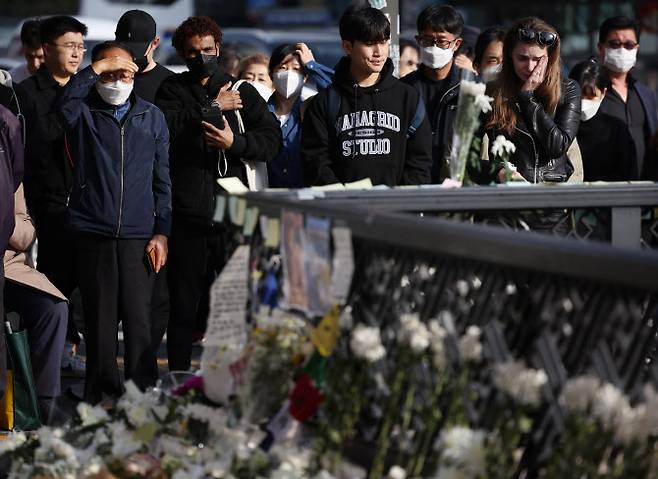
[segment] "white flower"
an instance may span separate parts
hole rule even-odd
[[[629,446],[634,442],[644,442],[649,436],[649,426],[646,421],[647,411],[647,406],[643,404],[634,408],[628,407],[623,407],[618,419],[614,435],[617,443]]]
[[[460,84],[460,94],[465,94],[475,96],[484,95],[486,88],[486,84],[478,82],[463,80]]]
[[[142,444],[134,439],[132,434],[127,429],[123,422],[113,422],[115,423],[110,423],[108,427],[112,437],[112,448],[111,452],[112,456],[118,459],[122,459],[138,451],[142,446]]]
[[[479,476],[484,474],[486,459],[485,441],[486,437],[485,432],[481,430],[474,430],[467,427],[459,426],[442,431],[440,438],[441,454],[441,459],[442,463],[453,466],[457,466],[462,470],[474,476]]]
[[[341,329],[346,330],[351,330],[353,326],[354,321],[353,320],[352,311],[352,307],[348,305],[342,311],[339,317],[339,324]]]
[[[465,361],[479,362],[482,357],[482,345],[480,341],[481,331],[479,327],[475,326],[469,326],[465,334],[459,340],[458,347],[461,358]]]
[[[494,157],[501,158],[516,151],[516,147],[515,144],[502,135],[498,135],[495,140],[493,144],[491,149]]]
[[[395,465],[390,468],[388,475],[388,479],[406,479],[406,471],[401,467],[397,465]]]
[[[467,295],[469,291],[469,287],[468,282],[462,279],[463,280],[458,280],[455,284],[458,294],[463,297],[467,296]]]
[[[469,475],[465,472],[457,468],[453,467],[447,467],[441,466],[437,472],[436,479],[471,479],[472,476]]]
[[[312,479],[336,479],[334,476],[325,470],[322,470],[316,474]]]
[[[93,407],[86,403],[79,403],[76,409],[83,426],[89,426],[99,424],[105,422],[109,420],[109,416],[107,413],[102,407],[98,406]]]
[[[400,340],[408,344],[414,353],[419,354],[425,351],[430,346],[430,334],[428,329],[420,320],[417,314],[405,314],[400,317],[401,329],[399,339]]]
[[[621,391],[614,386],[606,383],[596,392],[593,403],[592,414],[607,430],[614,430],[621,422],[626,412],[630,407],[628,400]]]
[[[478,107],[481,112],[486,113],[492,111],[492,107],[491,103],[493,102],[493,98],[484,94],[478,94],[475,98],[474,105]]]
[[[13,451],[23,445],[27,440],[27,435],[23,432],[10,432],[4,441],[0,441],[0,455]]]
[[[185,406],[183,410],[183,414],[199,421],[206,423],[210,431],[214,434],[218,436],[222,435],[225,430],[226,418],[226,414],[223,410],[196,403],[192,403]]]
[[[350,347],[354,355],[359,358],[371,363],[377,362],[385,356],[386,351],[383,346],[381,341],[380,330],[376,327],[370,327],[359,325],[353,330],[350,341]]]
[[[564,386],[559,401],[569,414],[585,414],[591,409],[594,399],[601,385],[601,383],[598,378],[591,376],[581,376],[568,380]]]
[[[547,383],[548,379],[546,373],[542,370],[528,369],[522,361],[508,361],[508,362],[496,364],[494,368],[493,381],[495,386],[513,399],[521,404],[535,407],[539,405],[541,401],[541,388]]]
[[[447,360],[445,346],[445,339],[447,335],[447,331],[440,325],[438,320],[431,320],[429,324],[429,329],[431,340],[431,348],[433,355],[433,363],[438,371],[443,371],[447,364]]]
[[[147,410],[139,404],[135,404],[134,406],[125,410],[126,415],[128,420],[133,427],[139,428],[147,423],[151,422],[151,417]]]

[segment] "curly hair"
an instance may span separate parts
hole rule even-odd
[[[216,43],[221,45],[222,37],[222,32],[218,24],[212,19],[206,16],[198,16],[194,17],[190,17],[187,19],[177,27],[172,37],[172,45],[178,52],[182,52],[185,41],[194,36],[203,37],[209,35],[213,36]]]

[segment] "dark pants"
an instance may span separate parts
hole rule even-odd
[[[156,358],[164,335],[167,329],[170,313],[170,307],[167,274],[167,266],[165,266],[155,276],[151,306],[152,344],[152,351]]]
[[[77,286],[77,281],[75,265],[75,237],[68,226],[69,221],[66,209],[58,210],[45,209],[32,212],[38,239],[38,248],[37,269],[41,272],[69,299]],[[67,334],[67,338],[75,344],[79,343],[78,329],[73,320],[73,311],[70,307]]]
[[[116,359],[118,343],[118,323],[122,320],[124,336],[124,368],[126,380],[132,380],[141,388],[154,385],[157,379],[157,362],[151,346],[151,326],[150,306],[155,275],[149,271],[145,256],[146,239],[115,239],[92,236],[82,236],[77,239],[77,268],[84,313],[87,358],[85,386],[85,400],[93,404],[98,403],[102,398],[102,393],[117,397],[122,394],[123,387]]]
[[[4,396],[6,385],[6,377],[7,369],[6,358],[7,354],[5,336],[5,328],[4,323],[5,319],[4,304],[4,286],[5,282],[4,275],[4,263],[0,261],[0,320],[3,324],[0,327],[0,399]],[[0,249],[0,250],[4,259],[4,249]]]
[[[42,292],[8,280],[5,286],[5,307],[7,312],[17,312],[21,319],[21,328],[27,329],[33,374],[38,397],[52,398],[60,395],[60,362],[66,336],[68,313],[68,306],[66,302]]]
[[[167,349],[169,370],[188,370],[191,364],[192,346],[200,312],[207,311],[208,291],[211,284],[226,262],[224,236],[221,228],[211,228],[194,225],[174,218],[171,235],[169,239],[169,269],[168,274],[171,304],[171,311],[167,334]]]

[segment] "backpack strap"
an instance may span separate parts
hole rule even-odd
[[[341,97],[339,93],[333,84],[326,88],[327,94],[326,98],[327,102],[326,109],[326,117],[328,128],[335,135],[337,134],[336,127],[335,129],[337,119],[341,104]]]
[[[424,103],[422,99],[422,95],[419,94],[418,101],[415,114],[408,128],[407,133],[407,138],[413,136],[421,125],[426,115],[426,111]]]

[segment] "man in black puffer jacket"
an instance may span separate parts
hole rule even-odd
[[[370,177],[373,184],[398,185],[415,185],[429,183],[431,163],[431,134],[420,92],[394,78],[392,61],[388,57],[388,40],[390,36],[390,25],[383,13],[373,8],[347,10],[340,22],[340,31],[344,49],[349,54],[337,64],[334,85],[318,94],[312,101],[305,114],[302,133],[302,161],[304,180],[307,185],[320,185],[351,182]]]
[[[76,264],[84,312],[87,361],[85,384],[85,400],[93,404],[102,400],[103,393],[115,398],[121,395],[123,389],[116,361],[118,323],[122,320],[125,342],[125,377],[132,380],[140,387],[154,386],[157,379],[157,363],[151,347],[151,325],[150,304],[155,276],[167,260],[167,239],[171,226],[171,189],[168,164],[169,135],[162,111],[132,93],[137,66],[132,62],[134,54],[118,42],[106,42],[96,46],[92,54],[92,64],[73,77],[61,94],[61,109],[66,125],[74,176],[69,206],[71,228],[76,234]]]
[[[256,89],[247,83],[242,83],[236,92],[230,88],[237,80],[221,70],[218,63],[222,34],[218,25],[208,17],[192,17],[183,22],[176,30],[171,41],[179,55],[186,61],[189,71],[170,77],[164,81],[156,96],[156,104],[164,111],[171,137],[171,167],[173,218],[168,279],[170,289],[171,311],[167,337],[169,370],[186,370],[190,368],[191,353],[199,308],[209,303],[203,297],[207,294],[211,280],[222,270],[226,257],[224,227],[213,223],[215,196],[221,190],[215,181],[220,177],[239,177],[245,185],[249,183],[246,161],[253,165],[266,163],[277,156],[282,146],[282,138],[279,124]],[[239,133],[238,118],[235,110],[239,110],[245,129],[245,133]],[[221,129],[218,112],[223,111],[224,127]],[[213,121],[207,114],[214,111]]]

